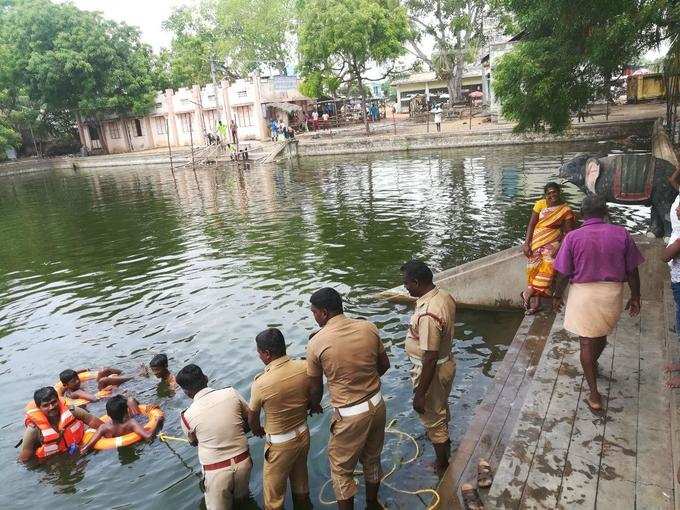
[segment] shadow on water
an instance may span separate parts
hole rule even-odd
[[[309,295],[321,285],[331,285],[344,293],[348,315],[364,317],[378,324],[394,367],[382,379],[390,419],[396,419],[396,428],[414,435],[423,454],[391,477],[391,483],[411,490],[434,484],[431,450],[410,405],[411,391],[403,342],[410,311],[406,306],[375,301],[367,296],[400,283],[399,265],[412,257],[422,257],[438,271],[519,243],[532,207],[546,181],[555,179],[560,161],[582,150],[603,149],[602,145],[579,144],[493,148],[307,159],[274,167],[230,168],[215,166],[194,171],[137,167],[16,176],[0,179],[0,234],[6,241],[0,245],[0,383],[4,387],[0,410],[6,416],[0,448],[6,461],[17,454],[13,447],[23,430],[21,411],[36,387],[53,383],[59,371],[69,367],[115,365],[130,371],[160,351],[168,354],[173,371],[190,361],[202,366],[216,387],[232,385],[248,398],[251,380],[263,368],[254,350],[254,336],[268,325],[282,328],[292,356],[303,355],[308,334],[316,327],[308,309]],[[114,452],[100,452],[83,460],[68,459],[30,471],[12,462],[4,462],[0,472],[8,488],[0,496],[0,508],[23,508],[40,499],[56,510],[83,505],[111,508],[197,508],[202,500],[193,471],[200,471],[194,448],[180,442],[169,447],[156,440]],[[454,347],[458,368],[450,400],[452,440],[456,445],[506,351],[521,317],[516,313],[462,311],[458,314]],[[166,413],[164,433],[181,436],[177,415],[188,403],[185,397],[146,378],[125,384],[142,402],[160,402]],[[325,453],[329,417],[311,417],[310,482],[313,502],[329,474]],[[386,467],[412,454],[413,445],[389,434],[383,460]],[[261,504],[262,441],[250,440],[255,465],[250,486],[256,501]],[[618,207],[615,212],[621,222],[638,231],[647,218],[644,209]],[[391,507],[411,508],[420,501],[385,489],[381,497]],[[565,195],[571,203],[579,202],[580,192],[567,185]],[[96,415],[104,413],[100,403],[91,408]]]

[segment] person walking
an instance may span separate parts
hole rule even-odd
[[[334,409],[330,424],[330,436],[327,448],[334,491],[339,510],[353,509],[357,487],[354,477],[354,471],[358,461],[362,463],[366,489],[366,509],[382,509],[378,499],[378,495],[382,472],[380,459],[384,441],[386,418],[386,407],[381,392],[381,376],[389,369],[390,363],[376,327],[369,321],[346,318],[340,293],[331,288],[322,288],[314,293],[310,299],[312,312],[320,330],[312,334],[307,347],[307,373],[310,385],[310,408],[312,412],[323,412],[320,404],[323,393],[323,375],[327,380],[331,404]]]
[[[442,112],[441,108],[440,106],[436,106],[433,113],[434,113],[434,124],[435,122],[437,132],[441,132]]]
[[[592,412],[602,410],[602,399],[597,386],[597,372],[598,360],[607,344],[607,337],[615,327],[624,308],[623,301],[624,283],[628,282],[631,296],[625,307],[633,317],[640,312],[640,280],[638,266],[645,260],[626,228],[607,223],[608,211],[606,203],[601,197],[590,195],[582,199],[581,214],[584,222],[581,228],[569,232],[565,237],[554,264],[557,274],[553,306],[558,312],[562,307],[562,294],[568,279],[571,283],[565,313],[564,328],[580,338],[580,361],[591,392],[585,400]]]
[[[456,304],[451,295],[433,284],[433,271],[421,260],[412,260],[401,266],[404,285],[411,296],[417,298],[414,311],[406,337],[405,350],[412,364],[411,377],[414,389],[413,408],[418,414],[436,453],[436,472],[441,477],[448,467],[450,454],[450,443],[448,427],[450,416],[448,401],[457,364],[451,354],[455,320]]]
[[[230,130],[232,139],[232,143],[239,145],[238,144],[238,130],[236,122],[232,119],[230,122]]]
[[[204,497],[207,510],[228,510],[239,507],[249,496],[249,481],[252,464],[246,437],[248,407],[244,399],[234,388],[215,389],[208,387],[208,379],[197,365],[191,364],[181,369],[176,376],[176,382],[193,402],[187,409],[180,413],[181,425],[190,443],[198,448],[198,455],[203,471],[205,491]]]
[[[248,417],[250,428],[255,436],[267,438],[264,450],[263,489],[265,510],[274,510],[283,509],[287,486],[289,479],[295,508],[310,508],[307,460],[310,442],[310,436],[306,421],[309,401],[305,360],[293,360],[286,355],[286,346],[283,334],[277,328],[270,328],[259,333],[256,337],[257,352],[261,360],[266,366],[264,372],[258,375],[252,383]],[[265,423],[263,428],[260,422],[260,413],[263,408],[265,412]]]

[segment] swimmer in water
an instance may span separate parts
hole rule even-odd
[[[121,436],[130,433],[136,433],[145,440],[151,438],[157,430],[149,432],[133,418],[131,416],[132,410],[130,404],[132,400],[134,401],[134,407],[138,407],[138,402],[132,399],[127,399],[121,395],[116,395],[108,400],[106,404],[106,411],[111,420],[102,424],[97,430],[88,443],[82,446],[80,451],[82,455],[88,452],[100,438],[109,438]]]
[[[59,375],[59,378],[64,387],[64,396],[73,399],[82,399],[91,402],[99,400],[98,396],[81,389],[82,382],[78,374],[79,373],[87,370],[80,370],[77,372],[71,369],[63,370]],[[98,371],[97,376],[97,386],[99,390],[111,390],[134,377],[131,375],[122,375],[122,371],[114,368],[106,367]]]
[[[153,374],[156,378],[160,379],[161,383],[164,383],[172,389],[176,389],[177,386],[174,374],[168,370],[168,359],[166,354],[156,354],[151,360],[149,365]]]

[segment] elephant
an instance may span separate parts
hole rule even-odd
[[[620,204],[640,205],[651,206],[649,228],[656,237],[671,236],[671,227],[669,215],[670,208],[678,193],[671,185],[669,179],[675,169],[670,162],[654,157],[650,154],[619,154],[599,157],[588,154],[580,154],[560,166],[559,176],[574,184],[585,193],[599,195],[609,202]]]

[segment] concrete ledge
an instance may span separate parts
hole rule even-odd
[[[592,124],[574,127],[562,134],[538,133],[513,133],[510,127],[481,131],[419,134],[401,135],[380,135],[356,138],[338,138],[334,140],[317,141],[304,139],[299,143],[299,156],[355,154],[377,152],[403,151],[468,147],[475,147],[582,141],[591,141],[608,139],[625,138],[632,135],[650,137],[654,119],[639,120]]]
[[[439,286],[451,293],[460,307],[483,309],[522,309],[520,293],[526,286],[526,260],[519,245],[496,253],[437,273],[434,279]],[[659,271],[661,256],[664,245],[662,240],[644,236],[635,236],[635,241],[645,257],[647,262],[640,266],[641,290],[643,299],[660,300],[663,285],[659,284]],[[395,302],[407,303],[416,301],[408,295],[403,287],[399,286],[377,294],[377,298]]]

